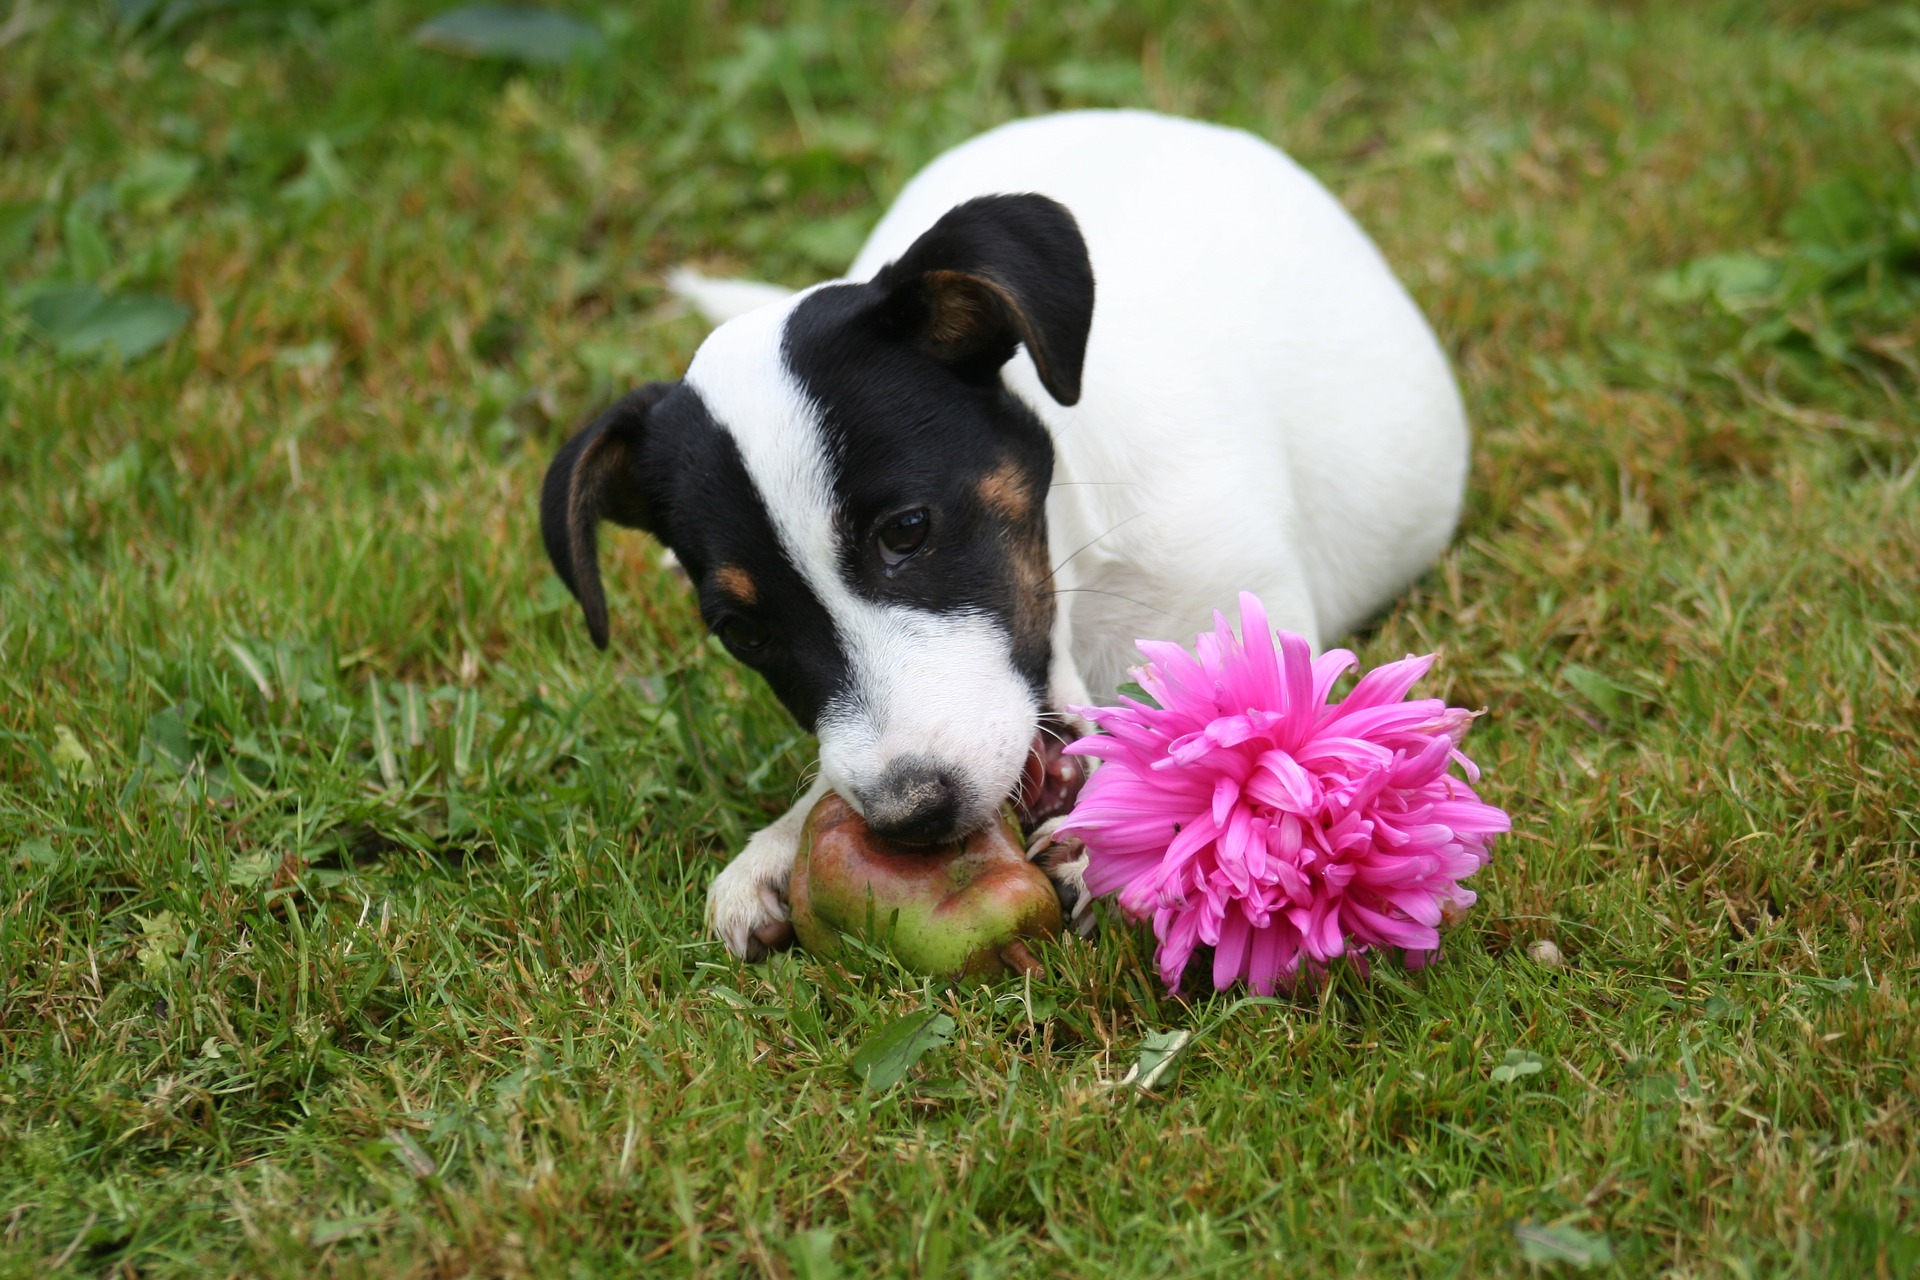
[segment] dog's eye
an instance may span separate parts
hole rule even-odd
[[[742,654],[763,649],[770,641],[770,631],[764,624],[744,617],[731,617],[722,621],[716,629],[717,634],[729,648]]]
[[[917,551],[925,541],[930,525],[930,512],[925,508],[916,508],[890,518],[880,529],[877,535],[877,543],[883,562],[889,567],[896,566]]]

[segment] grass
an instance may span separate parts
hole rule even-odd
[[[433,3],[295,5],[129,4],[15,5],[0,63],[0,1275],[1412,1275],[1903,1276],[1920,1269],[1920,871],[1920,17],[1911,5],[1240,4],[799,6],[666,2],[590,11],[609,52],[560,69],[461,61],[408,43]],[[1116,101],[1209,116],[1273,137],[1325,178],[1375,234],[1454,352],[1478,438],[1470,513],[1453,552],[1358,644],[1365,662],[1438,649],[1441,693],[1487,709],[1474,749],[1517,821],[1439,966],[1258,1008],[1160,993],[1141,939],[1120,927],[1050,952],[1051,983],[961,990],[790,957],[747,968],[700,935],[704,885],[746,834],[786,805],[809,750],[768,695],[713,648],[643,538],[614,539],[615,651],[598,655],[538,549],[532,495],[554,444],[615,391],[681,369],[701,334],[658,284],[676,261],[800,282],[840,266],[889,193],[938,149],[996,121],[1055,106]],[[186,327],[143,360],[63,354],[41,298],[80,287],[187,303]],[[890,1091],[864,1091],[848,1062],[884,1026],[927,1009],[953,1030]],[[1114,1085],[1154,1035],[1197,1033],[1150,1093]]]

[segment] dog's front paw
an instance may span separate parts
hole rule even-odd
[[[753,963],[765,959],[773,952],[790,946],[795,942],[786,899],[787,880],[794,854],[790,838],[784,851],[755,848],[783,835],[776,831],[762,831],[751,840],[746,850],[724,868],[709,887],[706,915],[709,928],[733,954]]]
[[[1029,840],[1028,857],[1045,872],[1054,885],[1067,927],[1083,937],[1089,937],[1094,929],[1093,898],[1085,883],[1088,855],[1084,843],[1072,836],[1060,837],[1054,833],[1065,821],[1064,816],[1039,825]]]

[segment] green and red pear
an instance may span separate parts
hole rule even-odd
[[[1011,817],[1007,814],[962,841],[930,848],[902,845],[876,835],[846,800],[830,792],[809,813],[789,883],[790,918],[800,944],[816,954],[833,957],[844,952],[843,939],[852,936],[883,947],[908,968],[934,977],[990,978],[1013,973],[1045,974],[1025,942],[1058,936],[1064,926],[1058,896],[1046,873],[1030,862]]]

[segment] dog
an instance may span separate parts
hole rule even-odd
[[[843,277],[799,291],[686,277],[680,287],[718,321],[680,380],[635,389],[567,442],[551,464],[540,499],[544,545],[603,649],[609,632],[595,542],[601,521],[648,530],[679,558],[708,627],[820,741],[817,778],[787,813],[752,838],[710,886],[707,923],[734,954],[755,960],[791,940],[784,889],[805,815],[827,788],[841,793],[880,835],[918,845],[952,840],[986,823],[1015,789],[1043,720],[1115,694],[1144,635],[1184,640],[1245,589],[1261,596],[1274,623],[1324,645],[1379,612],[1441,554],[1457,524],[1468,464],[1468,424],[1449,365],[1429,326],[1371,241],[1326,189],[1278,149],[1242,131],[1142,111],[1083,111],[996,127],[936,159],[907,185]]]

